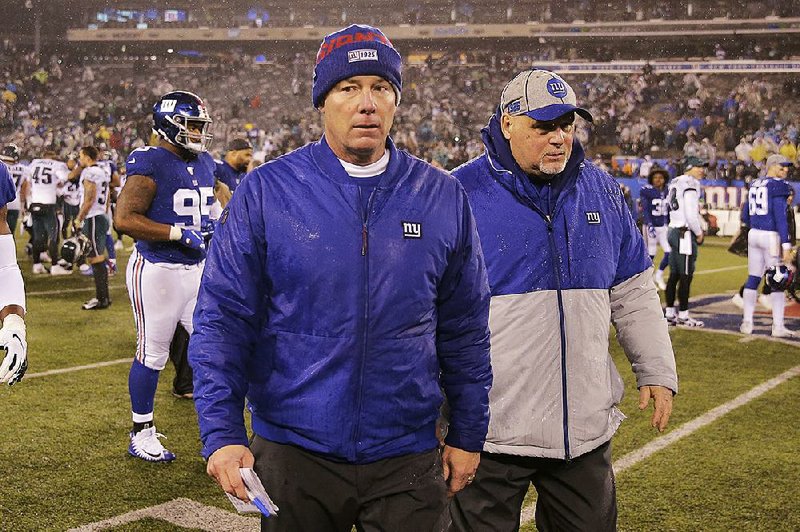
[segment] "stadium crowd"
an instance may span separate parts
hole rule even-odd
[[[680,20],[695,18],[762,18],[769,15],[787,17],[793,16],[793,10],[785,3],[773,1],[735,5],[706,0],[688,3],[675,1],[654,3],[637,0],[599,5],[598,0],[584,0],[566,4],[556,3],[551,0],[520,0],[490,4],[461,0],[417,0],[404,3],[396,9],[386,11],[375,9],[372,2],[363,0],[349,3],[344,7],[326,7],[310,10],[298,8],[294,1],[274,0],[270,2],[254,3],[254,7],[237,11],[226,5],[193,10],[171,9],[177,6],[167,3],[136,10],[103,10],[99,16],[95,13],[87,12],[82,22],[108,28],[135,28],[139,23],[151,27],[190,28],[207,27],[294,27],[307,25],[334,26],[350,23],[355,15],[362,22],[380,22],[385,25],[453,24],[544,23],[561,24],[575,21],[596,22],[645,21],[653,19]]]
[[[102,144],[121,155],[150,141],[150,101],[178,86],[204,96],[215,122],[216,151],[235,136],[246,135],[253,143],[257,160],[266,160],[305,144],[321,134],[319,117],[305,111],[312,80],[306,78],[313,62],[313,53],[287,54],[258,65],[251,56],[234,54],[204,57],[204,61],[141,60],[136,63],[100,62],[81,66],[75,57],[54,56],[40,64],[32,54],[20,53],[8,42],[0,58],[3,84],[0,133],[3,143],[17,143],[29,158],[50,147],[64,159],[82,145]],[[578,135],[591,154],[670,158],[698,155],[711,160],[712,177],[737,178],[755,174],[768,155],[779,152],[796,161],[800,86],[796,76],[777,74],[742,77],[730,75],[658,75],[646,68],[642,73],[566,76],[596,118],[593,125],[581,121]],[[504,54],[488,51],[422,56],[405,64],[405,91],[396,117],[395,140],[422,158],[449,170],[482,151],[478,133],[496,106],[490,91],[513,73],[535,64],[543,58],[531,53]],[[279,79],[279,90],[267,89]]]

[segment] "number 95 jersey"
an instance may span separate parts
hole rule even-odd
[[[156,184],[157,191],[145,216],[154,221],[183,228],[200,230],[208,224],[210,208],[214,201],[213,189],[215,162],[209,153],[203,152],[188,161],[164,148],[150,146],[137,149],[130,153],[126,162],[126,172],[128,176],[139,175],[150,177]],[[205,250],[193,250],[174,241],[153,241],[139,240],[136,245],[138,252],[149,261],[155,263],[196,264],[205,259]],[[125,186],[131,186],[129,180]]]

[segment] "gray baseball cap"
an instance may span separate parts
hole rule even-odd
[[[780,154],[773,154],[768,157],[766,161],[766,167],[767,169],[774,165],[785,166],[793,166],[793,163],[786,157]]]
[[[554,120],[573,111],[586,120],[592,122],[594,117],[585,109],[578,107],[575,93],[568,83],[555,73],[544,70],[535,69],[521,72],[505,86],[501,96],[501,112],[515,116],[520,115],[526,115],[536,120],[543,121]]]

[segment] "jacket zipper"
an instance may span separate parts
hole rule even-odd
[[[556,287],[559,315],[560,340],[561,356],[562,402],[563,426],[563,436],[565,455],[567,461],[571,460],[571,455],[569,443],[569,421],[567,391],[566,348],[566,335],[562,292],[560,275],[561,277],[561,272],[551,217],[549,215],[545,217],[547,223],[548,238],[556,276]]]
[[[565,454],[565,459],[570,462],[571,456],[569,441],[569,422],[567,388],[566,353],[566,328],[564,317],[563,300],[561,282],[561,271],[553,229],[553,217],[543,211],[526,195],[518,192],[518,197],[525,200],[529,207],[543,218],[547,224],[549,247],[554,266],[559,316],[561,359],[563,438]],[[562,191],[553,210],[553,216],[564,202],[565,191]],[[507,173],[516,179],[513,173],[507,170],[496,170],[500,172]],[[550,187],[548,183],[548,211],[550,207]],[[494,168],[490,159],[490,166]]]
[[[362,339],[362,346],[359,373],[359,382],[356,407],[356,424],[354,430],[353,441],[355,445],[354,457],[357,459],[359,452],[359,441],[360,425],[363,396],[363,385],[368,343],[369,303],[369,281],[368,228],[369,214],[372,208],[373,200],[376,188],[373,188],[368,199],[366,211],[363,206],[362,195],[362,190],[359,185],[358,192],[358,200],[362,215],[362,224],[361,237],[362,241],[361,252],[363,259],[364,278],[363,287],[364,304],[363,308]]]

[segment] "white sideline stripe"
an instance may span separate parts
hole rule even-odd
[[[115,360],[99,362],[91,364],[71,367],[51,370],[37,373],[26,373],[23,379],[27,380],[33,378],[70,373],[72,372],[114,365],[132,361],[132,357],[126,357],[128,358],[115,359]]]
[[[781,374],[755,387],[730,401],[712,409],[700,416],[686,423],[675,430],[653,440],[641,448],[631,452],[614,462],[613,466],[615,475],[619,474],[679,440],[706,426],[735,409],[753,400],[792,378],[800,375],[800,366],[796,366]],[[523,509],[521,517],[521,525],[525,525],[534,519],[535,507],[530,506]]]
[[[93,286],[91,287],[53,290],[30,292],[25,293],[28,296],[34,296],[57,295],[69,293],[77,293],[82,292],[95,291],[95,287]],[[118,289],[125,288],[125,285],[110,285],[109,288],[110,290],[114,289]]]
[[[256,517],[245,517],[215,507],[207,506],[186,498],[178,498],[171,501],[158,505],[133,511],[111,518],[71,529],[67,532],[91,532],[104,530],[147,518],[159,519],[184,528],[197,529],[212,532],[253,532],[260,529],[260,520]]]
[[[732,266],[727,267],[705,270],[695,271],[693,275],[711,274],[720,272],[736,270],[741,269],[746,269],[748,265],[744,264],[746,265]]]

